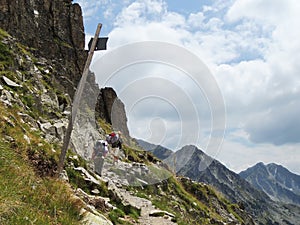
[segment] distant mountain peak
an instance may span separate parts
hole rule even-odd
[[[265,165],[263,163],[259,163],[254,166],[249,168],[246,170],[241,172],[239,175],[258,189],[263,191],[270,196],[273,200],[300,205],[300,176],[294,174],[287,169],[281,165],[276,164],[272,163]]]
[[[259,162],[255,165],[258,166],[264,166],[266,165],[262,162]]]

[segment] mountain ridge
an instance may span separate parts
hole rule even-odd
[[[136,139],[137,142],[139,146],[140,146],[147,151],[151,152],[154,156],[158,157],[158,158],[163,160],[167,158],[172,154],[173,154],[173,151],[167,148],[160,145],[158,145],[152,144],[141,139]]]
[[[300,176],[295,174],[291,172],[283,166],[272,163],[266,165],[260,162],[244,171],[240,172],[239,175],[249,182],[255,187],[263,191],[267,194],[274,200],[283,202],[288,203],[300,205]]]
[[[183,147],[168,158],[164,160],[178,175],[191,178],[192,180],[209,184],[214,187],[227,198],[241,206],[254,217],[257,223],[262,224],[297,224],[297,222],[300,218],[300,208],[273,202],[269,196],[262,191],[258,190],[239,175],[225,167],[223,164],[207,155],[203,151],[192,145],[188,145]]]

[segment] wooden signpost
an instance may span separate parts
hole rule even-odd
[[[102,25],[103,24],[99,23],[94,37],[91,42],[89,50],[89,52],[83,72],[82,76],[77,89],[75,95],[72,107],[72,111],[70,115],[68,126],[64,137],[63,144],[59,160],[57,172],[57,176],[58,176],[62,173],[64,165],[64,163],[66,155],[70,141],[73,128],[73,125],[76,117],[84,87],[86,82],[89,70],[90,64],[91,64],[94,51],[99,50],[106,50],[106,46],[107,38],[99,38],[99,36],[101,29]],[[102,44],[102,46],[99,46],[99,43]]]

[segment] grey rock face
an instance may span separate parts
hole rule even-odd
[[[20,42],[25,45],[30,47],[32,52],[37,56],[41,56],[53,60],[53,64],[55,63],[61,72],[60,76],[55,77],[63,84],[70,95],[72,96],[82,73],[86,57],[86,53],[84,50],[85,40],[82,13],[79,4],[72,4],[72,0],[35,0],[31,1],[23,0],[11,0],[9,1],[0,1],[0,27],[16,38]],[[18,61],[22,64],[22,58]]]
[[[122,132],[123,136],[129,139],[129,133],[127,125],[127,119],[124,105],[119,98],[118,99],[116,92],[111,88],[108,87],[101,89],[97,99],[96,112],[97,112],[99,117],[105,120],[107,123],[112,124],[114,130],[118,130]]]

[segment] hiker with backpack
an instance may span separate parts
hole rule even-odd
[[[119,152],[122,148],[122,144],[121,133],[120,131],[116,132],[113,132],[107,135],[106,134],[106,139],[107,143],[111,145],[112,151],[111,150],[113,157],[113,164],[115,164],[119,159]]]
[[[105,158],[108,152],[108,145],[107,141],[101,140],[97,140],[93,148],[92,160],[94,161],[94,169],[97,174],[101,176],[103,166],[104,162],[104,158]]]

